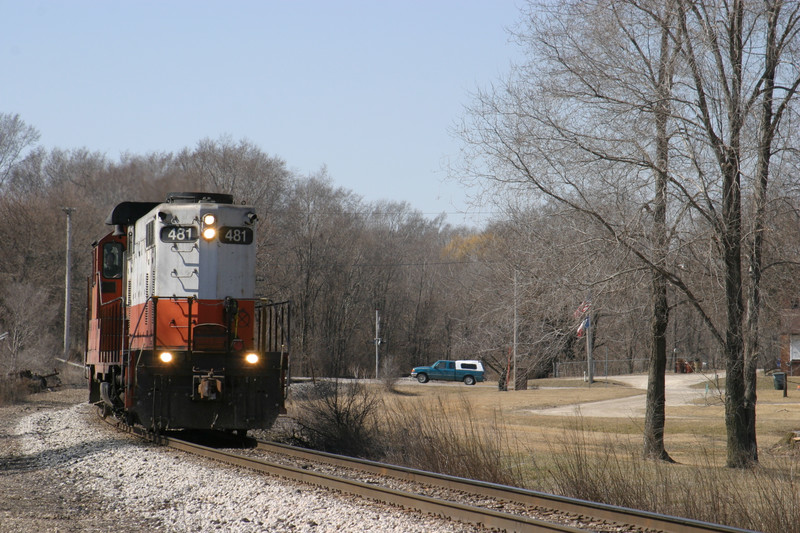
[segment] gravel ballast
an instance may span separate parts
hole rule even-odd
[[[93,406],[85,403],[86,391],[72,389],[37,394],[24,404],[0,408],[0,512],[0,533],[111,531],[137,531],[332,532],[390,531],[405,532],[471,532],[480,530],[468,525],[446,521],[418,513],[410,512],[233,467],[224,466],[177,451],[145,443],[129,435],[118,432],[97,419]]]

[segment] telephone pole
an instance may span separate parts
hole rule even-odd
[[[517,391],[517,352],[518,330],[517,287],[517,271],[515,268],[514,275],[514,300],[513,337],[513,390]]]
[[[376,309],[375,314],[375,380],[379,379],[379,346],[381,340],[379,334],[379,310]]]
[[[70,298],[71,258],[71,215],[75,210],[75,208],[69,207],[61,207],[67,216],[66,223],[66,257],[65,280],[65,293],[64,316],[64,334],[63,357],[65,361],[68,361],[69,351],[70,327]]]

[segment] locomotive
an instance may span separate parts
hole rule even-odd
[[[115,228],[92,246],[92,268],[87,285],[87,335],[84,361],[90,402],[98,405],[106,416],[113,412],[129,424],[138,424],[158,434],[170,429],[215,429],[246,434],[248,429],[269,428],[284,409],[289,364],[290,302],[275,303],[255,297],[256,213],[252,206],[234,204],[232,194],[190,192],[169,194],[164,202],[122,202],[114,207],[105,223]]]

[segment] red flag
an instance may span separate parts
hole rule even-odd
[[[577,330],[577,334],[578,338],[581,338],[589,327],[589,318],[587,317],[583,320],[582,320]]]
[[[574,313],[575,318],[581,317],[583,315],[590,309],[590,303],[588,300],[584,300],[580,306],[578,307]]]

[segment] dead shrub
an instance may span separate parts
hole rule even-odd
[[[402,366],[397,361],[395,357],[390,356],[385,358],[381,365],[381,381],[388,392],[396,392],[396,385],[402,374]]]
[[[12,378],[4,378],[0,380],[0,406],[13,404],[23,402],[31,393],[31,392],[27,383],[20,379]]]
[[[313,449],[359,457],[369,457],[373,455],[376,444],[377,430],[376,417],[382,405],[380,398],[361,383],[357,381],[322,380],[306,386],[295,391],[290,414],[294,419],[298,429],[293,438],[299,444]]]

